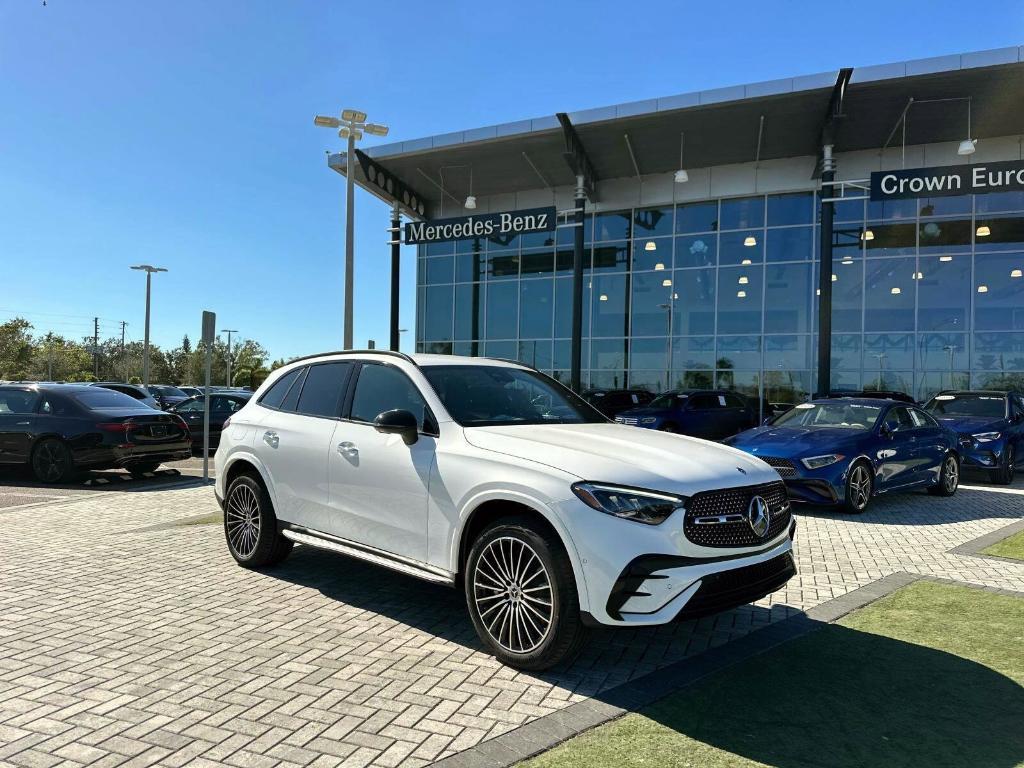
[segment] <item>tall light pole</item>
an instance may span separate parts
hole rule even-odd
[[[316,115],[313,122],[316,126],[337,129],[339,137],[347,139],[346,168],[346,238],[345,247],[344,326],[343,349],[353,348],[353,332],[354,230],[354,158],[355,142],[362,138],[364,132],[372,135],[383,136],[388,134],[389,128],[382,124],[366,123],[367,113],[351,109],[343,109],[340,118]]]
[[[221,332],[228,334],[226,367],[226,374],[227,386],[231,387],[232,383],[231,370],[232,366],[231,339],[232,334],[238,333],[238,329],[222,329]]]
[[[151,283],[152,273],[167,272],[167,269],[153,266],[146,264],[140,265],[132,266],[131,269],[145,271],[146,273],[146,292],[145,315],[144,345],[143,354],[143,386],[148,388],[149,382],[149,349],[150,327]]]

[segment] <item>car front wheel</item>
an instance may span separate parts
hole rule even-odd
[[[1008,444],[1004,452],[1002,466],[991,473],[991,481],[998,484],[1008,485],[1013,482],[1015,474],[1015,451],[1012,444]]]
[[[520,669],[534,671],[546,669],[574,657],[587,635],[580,616],[578,593],[570,561],[560,540],[550,531],[528,518],[515,517],[498,520],[485,529],[474,543],[468,556],[465,577],[465,589],[468,607],[477,634],[490,651],[503,663]]]
[[[273,565],[283,560],[291,551],[293,542],[280,534],[270,498],[262,484],[254,477],[244,473],[232,481],[226,494],[224,506],[224,531],[229,550],[236,561],[245,568],[259,568]]]
[[[41,441],[33,451],[31,464],[35,477],[43,483],[57,483],[67,481],[74,469],[74,463],[70,450],[61,440],[54,438],[48,438]]]
[[[937,484],[927,490],[933,495],[951,497],[955,494],[959,484],[960,470],[960,464],[957,456],[951,453],[944,459]]]
[[[845,493],[842,507],[847,512],[857,514],[864,512],[869,504],[873,491],[873,478],[871,468],[864,460],[853,465],[849,471],[845,487]]]

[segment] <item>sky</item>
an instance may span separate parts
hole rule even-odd
[[[354,107],[392,128],[387,139],[366,138],[366,146],[627,101],[886,62],[1024,44],[1024,2],[868,1],[848,2],[533,2],[315,2],[311,0],[177,0],[171,3],[88,0],[0,0],[0,323],[19,314],[32,322],[37,333],[51,331],[75,338],[91,334],[94,315],[100,317],[101,337],[119,335],[123,319],[129,340],[143,338],[145,277],[128,267],[145,262],[170,270],[154,277],[151,338],[162,347],[176,347],[184,334],[199,337],[202,310],[216,311],[219,328],[232,328],[264,345],[275,359],[341,348],[343,312],[344,178],[327,168],[325,152],[341,150],[342,139],[312,124],[313,115]],[[369,194],[356,191],[355,341],[388,344],[389,209]],[[415,249],[403,248],[402,310],[403,349],[411,351],[414,323]]]

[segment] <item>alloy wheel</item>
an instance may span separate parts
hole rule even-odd
[[[257,548],[260,532],[260,516],[259,501],[254,491],[245,484],[239,483],[232,491],[227,503],[226,522],[228,541],[235,553],[242,559],[249,558]]]
[[[957,489],[959,480],[959,465],[955,457],[950,456],[946,459],[945,472],[945,488],[948,493],[952,493]]]
[[[859,464],[851,471],[850,482],[850,496],[852,504],[857,510],[861,510],[865,508],[869,502],[871,490],[871,480],[869,472],[863,464]]]
[[[37,472],[45,481],[50,482],[56,481],[64,474],[66,461],[66,457],[60,445],[54,442],[44,442],[37,450],[35,459]]]
[[[488,543],[477,560],[473,575],[473,597],[478,615],[490,637],[502,648],[513,653],[529,653],[541,645],[550,632],[553,620],[553,597],[550,574],[539,556],[530,545],[518,538],[500,537]]]

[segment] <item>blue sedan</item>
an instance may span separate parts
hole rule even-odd
[[[1011,391],[944,391],[934,397],[923,407],[941,423],[959,434],[960,450],[964,468],[986,470],[992,482],[1009,485],[1014,480],[1016,460],[1024,446],[1024,395]]]
[[[749,430],[724,442],[760,458],[775,468],[784,480],[792,500],[816,504],[838,505],[847,512],[860,513],[866,509],[872,497],[879,494],[925,488],[934,495],[951,496],[957,491],[960,473],[957,435],[920,408],[901,402],[862,398],[830,398],[800,404],[764,426]]]

